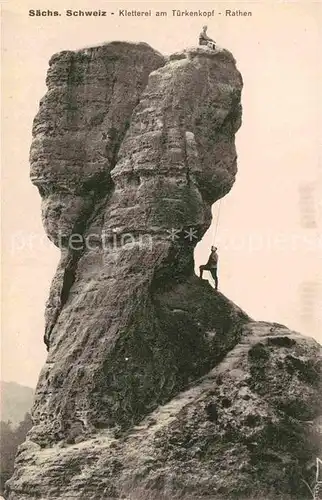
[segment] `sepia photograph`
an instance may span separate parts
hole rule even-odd
[[[1,7],[2,38],[1,313],[0,500],[322,500],[322,119],[322,3],[310,0],[132,1],[82,0],[3,0]]]

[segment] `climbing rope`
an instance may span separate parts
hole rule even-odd
[[[213,234],[212,241],[212,246],[213,244],[214,246],[217,235],[218,228],[219,222],[220,213],[221,203],[221,198],[218,203],[218,209],[217,218]]]

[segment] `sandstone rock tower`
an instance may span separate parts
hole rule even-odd
[[[306,485],[300,480],[310,481],[318,445],[316,430],[321,361],[318,344],[280,325],[252,321],[248,315],[194,274],[193,249],[211,223],[211,205],[231,190],[238,167],[234,136],[241,124],[241,104],[242,78],[229,51],[193,48],[165,58],[146,44],[115,42],[98,47],[57,54],[51,58],[47,79],[48,89],[34,122],[31,152],[31,178],[42,196],[43,221],[49,239],[61,249],[61,257],[47,304],[45,341],[50,353],[39,379],[33,410],[34,426],[18,453],[14,477],[8,483],[9,500],[51,499],[138,499],[257,498],[302,498]]]

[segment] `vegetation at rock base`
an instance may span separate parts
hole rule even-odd
[[[0,452],[1,456],[0,473],[0,495],[4,494],[5,482],[12,476],[14,465],[14,461],[18,446],[24,442],[27,434],[32,426],[32,420],[30,414],[26,413],[23,421],[20,422],[18,426],[15,429],[10,421],[0,421]]]

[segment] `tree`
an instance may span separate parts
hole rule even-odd
[[[10,478],[13,472],[14,461],[18,446],[23,443],[29,430],[31,429],[32,423],[31,414],[26,413],[23,421],[21,421],[16,429],[12,429],[12,425],[10,421],[5,422],[3,421],[0,422],[0,452],[1,456],[0,479],[0,494],[4,493],[5,482]]]

